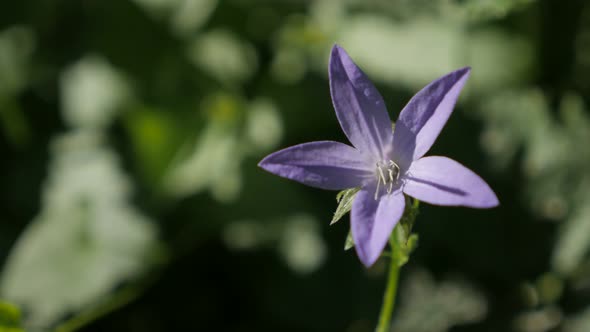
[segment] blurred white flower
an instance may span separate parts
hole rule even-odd
[[[258,65],[257,55],[253,46],[246,41],[241,39],[229,31],[223,30],[214,30],[199,35],[190,45],[188,49],[188,57],[193,64],[223,83],[230,84],[242,83],[248,79],[256,72]]]
[[[56,140],[48,179],[44,185],[42,204],[42,209],[16,243],[6,262],[0,284],[0,296],[21,305],[27,312],[27,323],[33,326],[50,326],[67,314],[95,304],[109,294],[117,285],[138,276],[154,263],[153,256],[157,247],[157,231],[152,222],[129,204],[131,190],[129,181],[121,171],[116,157],[110,150],[100,144],[100,138],[86,132],[67,135]]]
[[[60,79],[60,87],[63,115],[65,120],[70,126],[91,129],[102,129],[109,125],[116,114],[120,109],[123,103],[130,95],[131,89],[125,78],[104,59],[97,56],[86,56],[70,67],[63,73]]]
[[[467,282],[458,280],[449,280],[441,282],[437,285],[430,274],[422,269],[408,275],[405,282],[400,289],[402,290],[401,299],[391,331],[402,332],[447,332],[452,326],[468,323],[477,322],[486,316],[488,307],[487,302],[481,293]]]
[[[296,272],[303,274],[307,274],[315,271],[323,264],[326,258],[327,250],[326,246],[318,230],[317,222],[311,217],[307,215],[296,215],[289,218],[286,222],[282,237],[279,243],[279,250],[289,267]]]

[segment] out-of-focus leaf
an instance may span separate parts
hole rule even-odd
[[[60,78],[60,88],[64,118],[69,125],[82,128],[99,129],[108,126],[116,114],[121,109],[122,103],[131,95],[131,88],[124,77],[105,60],[97,56],[88,56],[83,58],[66,70]]]
[[[487,302],[481,293],[465,281],[457,280],[450,280],[444,281],[437,285],[430,274],[424,271],[414,271],[406,278],[406,282],[401,285],[400,303],[391,330],[398,332],[445,332],[455,325],[476,322],[484,318],[487,312]]]
[[[397,23],[379,15],[356,15],[349,20],[339,33],[341,43],[355,60],[372,79],[395,84],[403,84],[413,88],[420,88],[436,77],[464,65],[455,55],[461,44],[463,36],[459,26],[442,22],[432,19],[418,19],[405,23]]]
[[[572,142],[590,142],[590,116],[584,102],[582,96],[572,93],[568,93],[563,96],[560,104],[559,111],[565,129]],[[576,149],[576,153],[567,156],[572,162],[590,167],[590,149]]]
[[[273,239],[277,237],[277,231],[254,220],[240,220],[232,222],[225,226],[223,233],[223,239],[225,244],[229,249],[236,250],[253,250],[269,244]]]
[[[131,0],[141,6],[145,10],[149,13],[158,17],[161,17],[166,15],[181,3],[181,0]]]
[[[318,269],[324,263],[327,253],[327,248],[319,232],[316,220],[312,217],[305,215],[296,215],[289,218],[286,222],[282,237],[279,244],[279,250],[289,267],[298,273],[303,274],[308,274]]]
[[[3,99],[0,95],[0,122],[5,134],[12,143],[18,146],[22,146],[28,142],[31,135],[28,124],[22,113],[20,105],[12,98]]]
[[[221,201],[230,201],[236,198],[241,188],[241,176],[239,168],[243,154],[239,149],[239,143],[237,133],[229,127],[218,123],[209,123],[197,140],[193,148],[186,147],[172,164],[164,179],[165,191],[174,196],[180,197],[195,193],[209,188],[213,195]]]
[[[32,65],[31,62],[32,55],[35,48],[35,41],[33,32],[30,28],[23,26],[14,26],[7,29],[0,31],[0,121],[3,130],[7,138],[15,145],[21,146],[27,142],[31,133],[25,118],[22,113],[20,106],[16,101],[19,93],[27,86]]]
[[[12,328],[15,331],[22,331],[18,329],[21,325],[21,313],[18,307],[11,303],[0,300],[0,331],[8,330]]]
[[[470,84],[470,89],[482,91],[493,88],[503,88],[509,85],[515,85],[527,78],[533,63],[534,48],[527,40],[499,30],[477,31],[467,34],[462,23],[429,17],[396,22],[380,15],[354,15],[339,32],[339,41],[349,52],[358,64],[374,79],[393,84],[402,84],[414,89],[419,89],[435,78],[455,69],[469,65],[473,66],[472,81],[478,82]],[[498,67],[498,59],[501,59],[502,67]]]
[[[180,0],[172,15],[171,22],[174,31],[183,36],[189,36],[192,34],[205,23],[214,11],[219,0]]]
[[[486,118],[489,128],[482,137],[482,143],[497,165],[507,165],[520,149],[524,150],[523,172],[528,182],[526,187],[530,206],[537,213],[547,218],[559,220],[564,219],[552,258],[552,265],[554,270],[566,276],[574,272],[588,253],[590,242],[590,212],[589,205],[590,193],[587,188],[590,181],[589,167],[590,163],[590,153],[585,149],[580,149],[580,143],[590,138],[590,119],[586,114],[582,99],[572,94],[566,94],[560,105],[558,114],[563,118],[561,122],[555,117],[545,97],[537,90],[517,90],[498,94],[483,104],[481,115]]]
[[[572,93],[565,94],[559,106],[559,112],[553,112],[547,99],[537,90],[515,90],[497,95],[483,105],[481,114],[487,121],[488,128],[482,138],[482,143],[495,162],[507,166],[518,150],[523,150],[523,173],[528,181],[526,185],[529,203],[533,211],[547,218],[564,221],[561,226],[551,261],[553,270],[565,277],[573,277],[590,249],[590,192],[588,188],[590,181],[590,151],[580,148],[580,143],[590,140],[590,119],[584,106],[583,99]]]
[[[228,248],[234,250],[275,249],[288,266],[297,273],[308,274],[318,269],[324,263],[327,253],[327,248],[321,235],[315,218],[305,214],[298,214],[267,222],[263,222],[251,220],[243,220],[230,223],[224,228],[223,239]]]
[[[565,321],[565,323],[562,332],[586,332],[590,330],[590,307],[589,307],[569,317]]]
[[[52,326],[64,315],[89,306],[110,292],[116,286],[137,277],[153,265],[158,247],[154,224],[129,204],[130,184],[119,168],[115,155],[100,145],[100,140],[91,134],[79,133],[61,138],[54,145],[54,154],[49,177],[44,186],[43,208],[22,235],[13,249],[6,263],[0,284],[0,295],[23,307],[27,314],[25,326]]]
[[[354,199],[360,188],[350,188],[352,189],[347,189],[340,191],[337,195],[336,199],[338,203],[338,206],[331,221],[330,226],[338,221],[347,213],[351,210]]]
[[[537,279],[536,283],[536,287],[540,302],[544,304],[555,304],[559,300],[562,295],[564,286],[563,280],[553,273],[549,272],[542,275]]]
[[[535,53],[535,48],[528,38],[495,28],[479,29],[464,35],[462,42],[458,51],[464,55],[464,64],[459,66],[469,65],[473,68],[469,85],[473,91],[480,92],[499,90],[511,86],[517,87],[533,77]]]
[[[478,22],[482,21],[502,18],[512,12],[524,8],[537,0],[469,0],[467,1],[461,1],[457,6],[465,11],[466,17],[468,20]]]
[[[514,319],[513,326],[513,330],[520,332],[548,332],[553,330],[560,325],[563,315],[560,309],[555,306],[547,306],[539,309],[529,311],[521,313]]]
[[[147,107],[142,107],[130,111],[125,118],[125,124],[131,140],[136,159],[136,164],[149,184],[158,187],[167,168],[171,163],[178,146],[188,134],[183,132],[175,122],[169,113],[164,110],[151,109]]]
[[[246,152],[241,145],[242,141],[238,131],[240,121],[243,117],[245,108],[244,102],[233,94],[219,94],[209,97],[203,104],[203,112],[208,115],[206,126],[201,132],[196,140],[187,142],[182,150],[178,151],[163,180],[164,189],[169,195],[180,197],[192,194],[204,190],[209,189],[216,199],[226,202],[235,199],[241,189],[241,181],[240,164]]]
[[[486,149],[492,156],[492,165],[502,168],[508,165],[520,149],[524,150],[523,172],[528,181],[526,188],[529,204],[534,212],[547,218],[558,220],[565,217],[577,190],[572,190],[568,178],[577,177],[576,183],[583,183],[583,177],[579,173],[576,177],[571,171],[576,163],[571,163],[575,158],[584,154],[575,152],[577,142],[570,132],[564,129],[554,117],[547,101],[539,90],[516,90],[498,94],[483,104],[481,115],[487,120],[488,127],[482,136],[482,143]]]
[[[551,120],[549,106],[542,92],[536,89],[528,89],[526,90],[516,90],[501,92],[488,97],[481,105],[480,114],[485,121],[487,127],[481,138],[482,147],[492,156],[492,166],[500,168],[506,167],[522,145],[548,135],[553,135]]]
[[[245,101],[237,95],[225,93],[220,93],[206,97],[202,107],[203,113],[206,114],[206,124],[196,139],[186,142],[184,148],[178,151],[163,180],[164,189],[166,193],[173,196],[180,197],[196,193],[203,190],[209,190],[216,199],[223,202],[230,202],[238,197],[242,185],[241,164],[245,157],[252,155],[258,156],[277,144],[282,135],[282,127],[278,113],[272,101],[256,97],[252,102]]]
[[[246,116],[245,135],[247,139],[254,151],[266,152],[275,147],[279,142],[283,135],[283,127],[279,112],[276,106],[271,100],[262,98],[252,101],[248,107]]]
[[[20,92],[25,86],[29,78],[30,64],[32,55],[35,48],[35,38],[32,30],[25,26],[13,26],[13,27],[0,31],[0,78],[0,101],[4,98],[11,97]]]
[[[165,20],[169,21],[172,31],[182,37],[188,37],[192,35],[201,27],[205,24],[217,6],[218,0],[132,0],[152,17],[157,20]]]
[[[301,50],[294,48],[285,47],[276,51],[271,66],[271,72],[274,78],[282,83],[293,84],[297,83],[303,79],[307,71],[308,65],[305,56]]]
[[[258,65],[257,55],[255,49],[247,42],[240,39],[236,35],[224,30],[215,30],[199,35],[190,45],[188,51],[188,56],[193,64],[209,74],[219,81],[226,84],[232,85],[244,82],[251,77],[256,70]]]
[[[555,270],[566,275],[573,272],[580,264],[590,248],[590,202],[580,205],[580,207],[563,225],[556,243],[552,258],[552,265]]]

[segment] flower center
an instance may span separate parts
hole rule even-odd
[[[376,163],[377,170],[376,173],[377,181],[377,185],[375,195],[375,199],[379,198],[378,197],[379,189],[380,185],[387,186],[387,194],[391,193],[393,186],[399,178],[400,174],[400,168],[392,159],[387,161],[381,161]]]

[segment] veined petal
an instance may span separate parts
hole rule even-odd
[[[274,174],[311,186],[323,189],[338,190],[361,186],[366,179],[372,177],[372,170],[360,152],[354,148],[342,143],[331,141],[317,141],[294,146],[278,151],[267,156],[259,163],[260,167]]]
[[[499,202],[495,194],[485,181],[472,171],[455,161],[446,157],[436,156],[428,156],[420,159],[412,163],[408,172],[404,178],[405,182],[403,186],[403,191],[408,195],[431,204],[440,205],[454,205],[478,208],[489,208],[497,206]]]
[[[383,99],[375,87],[341,47],[335,45],[332,49],[329,68],[331,96],[337,117],[344,132],[352,144],[359,150],[368,152],[382,160],[391,146],[392,136],[391,121],[387,112]]]
[[[352,234],[357,254],[364,265],[368,267],[374,264],[385,247],[394,228],[403,214],[405,205],[405,199],[403,194],[400,190],[387,194],[382,195],[379,199],[375,200],[374,195],[374,187],[369,186],[359,191],[353,203],[351,214],[351,224]]]
[[[470,68],[466,67],[452,72],[430,83],[413,97],[401,112],[395,126],[393,143],[395,155],[403,162],[408,163],[423,156],[431,147],[446,123],[454,107],[460,92],[469,76]]]

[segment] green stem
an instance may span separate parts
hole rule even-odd
[[[103,304],[77,315],[56,327],[54,332],[71,332],[76,331],[103,316],[127,304],[136,298],[140,292],[134,289],[127,289],[116,294]]]
[[[383,302],[379,318],[379,322],[377,327],[376,332],[388,332],[390,328],[391,317],[394,309],[398,283],[400,266],[396,260],[392,258],[390,264],[387,284]],[[391,239],[390,242],[394,242]]]
[[[399,278],[399,272],[401,268],[407,261],[412,250],[412,247],[408,247],[408,242],[411,237],[411,231],[417,215],[419,206],[419,200],[413,199],[412,203],[406,205],[406,210],[400,222],[393,231],[389,240],[391,249],[390,253],[383,252],[383,256],[387,257],[391,257],[387,283],[382,306],[377,327],[376,332],[389,332],[391,324],[391,317],[394,310]]]
[[[93,322],[109,313],[127,305],[141,295],[147,286],[151,285],[155,278],[153,277],[149,277],[135,284],[129,285],[112,294],[96,305],[76,315],[70,319],[62,323],[55,328],[53,332],[71,332],[76,331],[85,326]]]

